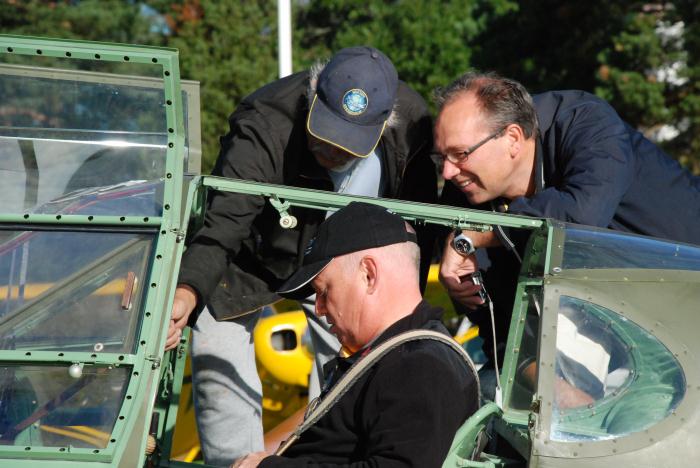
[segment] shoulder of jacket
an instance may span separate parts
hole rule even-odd
[[[418,339],[403,343],[391,351],[380,361],[380,365],[389,366],[393,366],[397,365],[402,366],[415,363],[419,366],[423,366],[427,363],[432,363],[441,368],[445,363],[445,359],[453,360],[460,363],[463,359],[448,344],[432,339]]]
[[[533,95],[533,102],[538,117],[540,130],[545,131],[558,122],[565,122],[572,118],[574,114],[583,112],[603,117],[608,116],[615,119],[619,119],[616,112],[608,102],[601,98],[593,94],[580,90],[559,90],[545,92]]]
[[[267,84],[245,97],[240,103],[230,118],[229,121],[248,120],[271,122],[276,125],[281,121],[293,121],[298,114],[301,99],[305,100],[308,86],[308,71],[304,71],[283,78]]]
[[[404,82],[399,80],[399,86],[397,90],[397,99],[398,111],[401,116],[405,113],[410,115],[417,114],[426,114],[428,111],[428,107],[426,102],[421,95]]]

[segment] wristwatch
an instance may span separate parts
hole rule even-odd
[[[452,247],[461,255],[466,257],[471,255],[475,252],[475,248],[473,242],[470,237],[466,236],[460,229],[455,229],[454,236],[452,242]]]

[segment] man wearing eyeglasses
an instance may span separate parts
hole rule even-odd
[[[436,94],[439,110],[435,128],[435,152],[433,156],[447,182],[442,197],[443,203],[560,220],[686,242],[700,244],[700,178],[692,175],[636,130],[623,121],[608,103],[584,91],[555,91],[531,96],[521,84],[494,74],[469,72]],[[497,342],[503,345],[507,334],[515,284],[526,239],[522,233],[497,230],[493,232],[460,232],[459,253],[453,246],[454,233],[448,237],[440,272],[441,280],[456,301],[472,311],[472,321],[480,325],[487,351],[493,350],[489,313],[480,307],[484,301],[478,294],[480,286],[460,279],[486,266],[485,261],[491,262],[484,281],[495,302]],[[481,266],[473,250],[480,247],[489,247],[487,260],[480,252]]]

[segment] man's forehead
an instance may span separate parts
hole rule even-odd
[[[483,112],[475,95],[470,92],[460,94],[454,98],[441,109],[437,122],[437,127],[458,125],[463,126],[478,126],[482,124],[486,121],[486,117]]]
[[[488,128],[487,121],[480,110],[467,102],[453,101],[444,108],[439,117],[436,123],[435,130],[435,147],[443,151],[447,151],[453,149],[464,149],[464,147],[475,143],[481,133]]]
[[[319,273],[311,282],[312,286],[320,285],[325,283],[332,278],[333,273],[335,269],[336,258],[333,258]]]

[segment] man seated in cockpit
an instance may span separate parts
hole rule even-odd
[[[347,385],[347,391],[281,455],[271,456],[264,452],[253,453],[236,462],[233,467],[370,466],[395,467],[438,467],[442,465],[458,428],[479,406],[479,386],[476,372],[469,358],[445,343],[431,339],[402,342],[382,356],[353,383]],[[402,218],[376,205],[354,202],[328,218],[321,226],[305,255],[303,265],[282,287],[280,294],[289,297],[316,295],[316,313],[327,318],[343,347],[340,356],[326,366],[326,382],[321,399],[337,386],[343,389],[341,379],[383,343],[408,331],[435,331],[451,339],[441,320],[442,310],[431,306],[422,299],[419,284],[419,252],[415,234]]]

